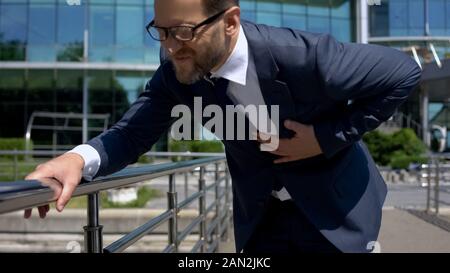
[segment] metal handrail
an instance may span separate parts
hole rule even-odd
[[[21,155],[42,156],[48,156],[61,155],[67,152],[69,150],[57,150],[53,151],[45,150],[47,151],[23,150],[0,150],[0,156],[4,156],[8,155],[13,156],[17,155],[17,156]],[[151,151],[153,152],[148,152],[143,155],[158,157],[181,156],[190,157],[211,157],[224,156],[224,153],[218,153],[196,152],[155,152]]]
[[[216,250],[220,240],[227,238],[231,219],[230,193],[231,195],[230,178],[224,157],[212,157],[193,160],[129,168],[108,176],[98,178],[91,182],[82,181],[74,191],[73,197],[88,195],[88,224],[84,227],[85,237],[85,251],[90,252],[121,252],[163,223],[169,221],[169,244],[163,252],[177,252],[179,243],[192,231],[195,226],[199,225],[199,239],[192,249],[193,252],[199,249],[203,252],[211,250]],[[98,210],[98,192],[124,186],[167,175],[169,176],[168,209],[164,212],[129,233],[105,248],[102,247],[102,227],[99,223]],[[0,214],[6,213],[46,204],[55,200],[53,189],[48,187],[49,183],[60,183],[50,178],[48,181],[20,181],[4,183],[0,183]],[[189,202],[184,201],[180,203],[177,202],[177,193],[175,189],[175,175],[179,173],[188,172],[200,166],[199,185],[200,190],[189,197]],[[199,221],[194,220],[189,226],[189,230],[185,229],[180,234],[177,229],[177,212],[196,199],[199,199]],[[214,207],[218,206],[224,197],[225,210],[216,209],[212,227],[207,228],[207,214],[214,211],[211,207],[205,208],[206,200],[205,201],[206,191],[212,189],[216,191]],[[216,175],[214,183],[206,188],[204,178],[206,166],[215,164]],[[209,230],[216,230],[216,237],[208,248],[205,244],[209,243],[206,237],[210,234]],[[225,164],[225,177],[220,176],[219,164]],[[222,194],[218,195],[221,182],[225,182],[225,189]]]
[[[28,122],[26,131],[25,136],[25,142],[27,150],[31,150],[31,130],[38,130],[53,131],[53,138],[52,136],[54,150],[56,149],[57,143],[57,136],[56,131],[82,131],[82,127],[72,126],[67,125],[69,119],[83,119],[86,117],[81,113],[66,113],[48,112],[34,111],[31,115]],[[88,114],[86,118],[91,119],[103,120],[103,128],[88,128],[89,131],[99,132],[106,131],[110,114]],[[63,126],[59,126],[54,124],[52,125],[36,125],[35,122],[36,118],[47,118],[52,119],[55,123],[55,119],[65,119],[65,122]]]
[[[417,170],[420,178],[426,178],[426,212],[431,214],[432,201],[434,201],[434,212],[437,216],[439,214],[440,206],[440,194],[441,190],[442,178],[448,178],[450,169],[450,164],[442,162],[442,160],[450,158],[450,153],[427,153],[428,163],[419,165]]]
[[[126,235],[114,242],[104,249],[104,252],[113,253],[120,252],[126,249],[145,235],[151,232],[165,222],[174,215],[172,211],[165,211],[165,212],[157,216],[149,221],[143,225],[139,227],[132,232]]]

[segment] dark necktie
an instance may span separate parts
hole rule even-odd
[[[210,73],[205,76],[205,80],[209,82],[211,85],[212,89],[216,96],[220,105],[221,106],[225,108],[225,105],[234,105],[234,104],[231,100],[227,94],[228,85],[229,81],[227,79],[221,78],[212,77]]]
[[[218,78],[212,77],[210,73],[205,76],[205,80],[209,82],[220,104],[223,108],[225,111],[225,105],[234,105],[234,104],[231,100],[227,94],[228,85],[229,81],[223,78]],[[273,188],[273,190],[279,191],[284,187],[282,183],[276,178],[275,177]]]

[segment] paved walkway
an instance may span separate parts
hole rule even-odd
[[[439,252],[450,253],[450,232],[426,221],[406,211],[392,208],[386,208],[383,212],[382,226],[380,232],[379,240],[381,253],[406,253]],[[234,238],[230,236],[229,242],[221,244],[219,252],[226,253],[234,253]],[[447,218],[450,222],[450,210],[444,210],[441,217],[443,219]]]
[[[443,252],[450,253],[450,232],[444,229],[430,223],[404,210],[392,209],[386,209],[383,214],[382,225],[379,238],[381,248],[381,252],[385,253],[394,252],[405,252],[409,253],[422,252]],[[450,214],[450,210],[443,211],[442,215],[448,217]]]

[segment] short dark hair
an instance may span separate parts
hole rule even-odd
[[[203,4],[205,9],[206,14],[210,15],[211,14],[217,13],[222,11],[233,6],[239,6],[239,0],[203,0]]]

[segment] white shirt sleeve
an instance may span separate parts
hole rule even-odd
[[[88,181],[91,181],[98,171],[101,163],[101,159],[99,154],[96,149],[95,149],[91,146],[86,144],[82,144],[67,152],[68,153],[74,153],[80,155],[83,159],[85,163],[82,174],[84,179]]]

